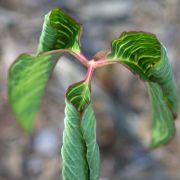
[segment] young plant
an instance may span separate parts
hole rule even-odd
[[[31,132],[34,124],[34,121],[40,106],[48,80],[57,62],[64,53],[69,53],[82,63],[87,69],[87,73],[85,79],[70,86],[66,93],[66,100],[65,117],[64,121],[65,125],[63,137],[63,144],[61,152],[63,160],[63,168],[62,173],[65,180],[99,180],[99,171],[100,159],[98,146],[96,140],[96,122],[93,110],[91,98],[91,81],[94,70],[107,65],[120,63],[136,74],[146,83],[151,102],[153,119],[152,126],[152,136],[151,147],[156,147],[168,143],[175,133],[175,125],[174,120],[177,114],[178,108],[178,98],[174,79],[171,67],[169,63],[165,48],[159,41],[155,35],[143,32],[124,32],[116,39],[112,41],[111,50],[106,54],[102,56],[95,55],[94,59],[89,61],[82,53],[80,45],[80,36],[83,28],[60,8],[55,8],[45,16],[43,28],[40,38],[38,49],[36,54],[23,54],[19,56],[15,62],[11,65],[9,73],[9,99],[17,119],[20,124],[26,131]]]

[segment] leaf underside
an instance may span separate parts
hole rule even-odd
[[[44,92],[46,85],[52,70],[56,64],[57,60],[56,56],[45,56],[41,55],[33,57],[33,56],[26,54],[21,54],[15,62],[11,67],[9,73],[9,99],[16,115],[17,119],[20,124],[25,130],[30,131],[32,130],[33,122],[35,118],[41,102]]]
[[[173,136],[175,131],[174,124],[174,120],[173,120],[177,113],[178,109],[178,98],[176,86],[171,67],[169,63],[167,55],[166,50],[156,37],[155,35],[143,32],[124,32],[120,37],[112,41],[112,48],[111,52],[107,55],[108,61],[117,61],[129,68],[133,72],[139,75],[142,80],[147,81],[152,108],[153,115],[152,132],[152,140],[151,147],[157,147],[168,142]]]
[[[89,82],[83,81],[77,83],[70,87],[66,95],[67,99],[66,98],[65,119],[65,127],[63,135],[63,146],[61,151],[63,159],[64,164],[63,165],[63,176],[64,180],[99,180],[99,170],[100,164],[99,150],[98,146],[96,142],[96,122],[95,118],[90,99],[90,87]],[[84,92],[86,88],[86,93]]]
[[[174,123],[172,114],[167,105],[163,99],[163,96],[162,91],[159,85],[155,83],[152,82],[147,84],[151,103],[152,112],[153,116],[153,120],[152,125],[153,126],[152,131],[152,138],[151,147],[154,147],[168,143],[170,139],[171,139],[175,132],[175,125]]]
[[[32,55],[24,54],[20,55],[10,68],[8,89],[10,102],[18,120],[20,124],[25,130],[30,132],[32,130],[34,119],[36,116],[44,94],[47,83],[52,71],[58,60],[61,57],[62,53],[51,55],[51,51],[58,49],[66,49],[74,51],[76,54],[80,48],[79,40],[81,31],[81,26],[61,9],[59,8],[55,8],[45,16],[43,28],[40,38],[37,55]]]

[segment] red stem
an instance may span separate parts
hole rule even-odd
[[[97,61],[94,61],[94,67],[96,68],[105,67],[103,66],[114,64],[118,62],[118,61],[113,60],[115,61],[109,61],[106,59],[101,59]]]
[[[59,53],[69,53],[75,57],[77,58],[75,59],[78,59],[85,67],[89,67],[89,63],[88,59],[84,56],[82,52],[76,53],[71,50],[65,49],[57,49],[59,50],[54,50],[49,52],[41,53],[44,55],[51,55]]]
[[[76,54],[75,52],[74,55],[78,60],[79,58],[79,60],[84,66],[89,67],[89,62],[87,58],[86,58],[82,52]]]
[[[106,59],[100,59],[97,61],[92,60],[90,61],[86,58],[82,52],[78,52],[78,53],[71,51],[73,50],[65,49],[57,49],[59,50],[54,50],[49,52],[41,53],[44,55],[51,55],[59,53],[70,53],[72,55],[78,60],[86,67],[89,69],[90,66],[93,66],[91,67],[93,70],[94,72],[94,69],[106,66],[107,65],[109,65],[114,64],[118,62],[117,60],[109,61]]]
[[[87,73],[85,79],[85,81],[91,81],[93,73],[95,68],[94,67],[93,62],[91,63],[89,63],[89,65]]]

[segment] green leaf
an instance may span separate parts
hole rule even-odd
[[[172,114],[167,105],[163,99],[163,96],[162,91],[159,85],[156,83],[150,82],[152,83],[148,83],[148,91],[150,98],[152,110],[153,117],[153,121],[152,126],[153,126],[152,131],[152,141],[150,147],[154,148],[164,144],[168,143],[175,133],[175,126]]]
[[[108,55],[108,59],[113,60],[118,60],[123,64],[127,65],[130,69],[131,70],[136,73],[144,80],[148,80],[152,79],[151,69],[153,68],[156,63],[160,61],[161,57],[161,47],[160,43],[156,38],[154,35],[141,32],[124,32],[120,37],[112,41],[112,52]]]
[[[67,99],[69,99],[74,106],[75,106],[78,111],[82,112],[87,105],[89,104],[90,100],[90,84],[88,83],[91,83],[86,81],[82,81],[76,84],[77,85],[72,85],[69,89],[67,95]]]
[[[38,49],[38,53],[40,53],[58,49],[70,49],[75,52],[79,52],[80,50],[79,40],[82,28],[81,27],[77,22],[68,15],[61,9],[59,8],[55,8],[45,16],[42,33],[41,33],[39,46]]]
[[[175,82],[173,75],[171,66],[168,60],[166,50],[156,37],[155,35],[147,33],[141,32],[124,32],[120,37],[112,41],[112,50],[107,56],[108,61],[117,61],[129,68],[133,73],[138,74],[141,79],[148,82],[150,87],[150,96],[154,96],[161,93],[161,96],[158,98],[160,102],[155,101],[155,98],[151,98],[153,109],[153,137],[152,141],[154,146],[157,146],[166,143],[173,136],[172,125],[167,129],[170,121],[171,121],[171,124],[174,124],[172,117],[176,116],[178,109],[178,97]],[[160,105],[159,110],[153,107]],[[163,124],[162,126],[158,125],[162,123],[162,118],[164,118]],[[164,136],[163,131],[167,130],[167,133]],[[155,85],[150,84],[152,81]],[[171,113],[171,116],[168,114]]]
[[[50,75],[57,61],[57,60],[56,56],[42,56],[44,55],[34,56],[26,54],[21,54],[17,59],[12,65],[9,72],[9,99],[13,109],[20,124],[24,129],[30,132],[32,129],[34,119],[36,116],[38,110],[41,103],[42,98],[44,94],[44,91]]]
[[[80,48],[79,41],[81,30],[81,26],[77,23],[61,9],[55,8],[45,16],[45,19],[39,45],[37,56],[33,55],[24,54],[20,55],[10,68],[9,79],[9,96],[10,102],[16,115],[17,119],[23,128],[28,131],[32,131],[32,127],[37,113],[42,100],[47,83],[51,73],[55,65],[62,54],[63,53],[58,53],[54,54],[53,51],[57,49],[68,50],[74,51],[75,53],[79,51]]]
[[[89,172],[89,179],[92,180],[99,180],[100,165],[100,161],[99,148],[96,142],[96,121],[93,110],[91,103],[86,108],[83,114],[82,119],[81,128],[86,147],[86,156],[88,164]]]
[[[99,178],[99,172],[100,162],[99,151],[98,146],[96,142],[96,122],[95,118],[90,99],[90,87],[89,82],[82,81],[79,83],[77,83],[70,87],[67,93],[66,105],[65,112],[65,127],[63,137],[63,146],[61,151],[63,159],[63,179],[66,180],[98,180]],[[83,89],[88,89],[85,94]],[[73,97],[78,98],[76,102]],[[78,102],[87,102],[85,103],[76,103]]]

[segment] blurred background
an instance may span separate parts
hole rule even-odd
[[[0,0],[0,180],[58,180],[61,175],[62,162],[60,154],[60,148],[62,145],[62,136],[64,125],[63,121],[64,115],[64,98],[65,92],[68,86],[73,83],[82,80],[85,74],[85,69],[76,61],[70,56],[63,57],[57,65],[53,73],[49,82],[40,112],[38,116],[33,134],[29,135],[23,132],[17,123],[8,103],[7,94],[7,76],[9,66],[20,53],[27,52],[31,53],[36,52],[44,15],[53,8],[59,6],[69,13],[83,25],[83,34],[81,40],[82,47],[85,54],[90,60],[96,52],[103,49],[109,50],[111,40],[119,36],[123,31],[140,30],[155,33],[167,48],[170,60],[176,77],[178,89],[180,89],[180,0],[110,0],[53,0]],[[101,153],[101,180],[180,180],[180,119],[176,120],[177,133],[171,142],[166,146],[151,151],[147,148],[150,141],[151,116],[148,96],[146,90],[145,84],[123,67],[118,65],[102,68],[95,72],[92,88],[93,103],[97,120],[97,138]]]

